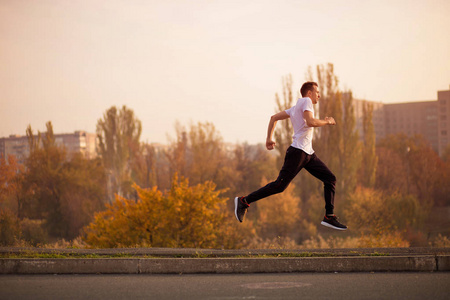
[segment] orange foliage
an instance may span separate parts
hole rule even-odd
[[[241,237],[239,237],[236,223],[226,209],[225,199],[220,197],[221,191],[216,191],[214,183],[208,182],[190,187],[187,179],[178,180],[176,175],[173,180],[171,189],[163,193],[155,187],[151,189],[143,189],[134,185],[139,197],[138,201],[117,197],[114,203],[107,206],[107,210],[96,214],[94,222],[85,228],[84,241],[92,247],[172,247],[221,248],[236,248],[242,246]]]

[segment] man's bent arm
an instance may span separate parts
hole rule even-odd
[[[321,127],[327,125],[335,125],[336,123],[333,117],[325,117],[325,119],[323,120],[314,118],[313,113],[310,111],[304,111],[303,116],[305,120],[308,127]]]
[[[272,137],[277,121],[286,119],[290,117],[285,111],[283,111],[271,116],[270,121],[268,127],[266,142],[266,148],[269,150],[273,150],[275,146],[276,143],[272,140]]]

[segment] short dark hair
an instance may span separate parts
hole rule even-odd
[[[316,82],[308,81],[303,84],[300,90],[302,97],[305,97],[307,93],[310,89],[312,91],[315,89],[312,87],[317,86],[318,88],[318,84]]]

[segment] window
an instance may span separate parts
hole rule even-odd
[[[442,130],[441,132],[441,136],[442,135],[446,136],[447,135],[447,131],[446,130]]]

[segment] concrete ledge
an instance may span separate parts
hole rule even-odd
[[[201,259],[149,259],[141,261],[141,273],[209,273],[275,273],[298,272],[361,272],[384,271],[436,271],[436,261],[435,257],[354,257],[338,258],[333,257],[329,258],[247,258]]]
[[[450,271],[450,256],[443,256],[415,256],[375,257],[325,257],[303,258],[82,258],[60,259],[18,259],[10,258],[0,259],[0,274],[162,274],[231,273],[278,273],[301,272],[398,272],[406,271],[417,272]]]
[[[440,271],[450,271],[450,255],[441,255],[443,256],[438,256],[436,257],[436,261],[437,269]]]
[[[139,263],[139,259],[59,259],[28,259],[0,259],[0,274],[94,274],[98,273],[103,274],[137,274],[139,271],[138,265]]]

